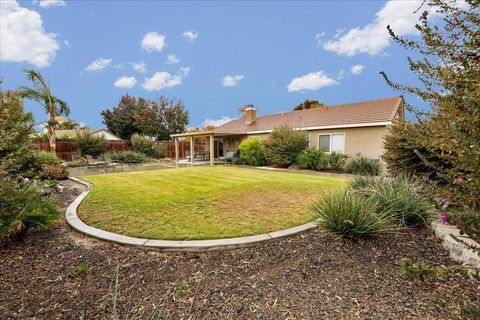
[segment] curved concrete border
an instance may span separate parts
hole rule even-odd
[[[430,225],[436,235],[442,242],[443,247],[449,251],[451,258],[458,262],[469,265],[475,268],[480,268],[480,254],[471,248],[476,248],[477,251],[480,250],[480,244],[469,237],[465,235],[461,235],[459,229],[455,226],[442,223],[438,221],[432,221]]]
[[[289,236],[318,227],[318,221],[314,221],[291,228],[283,230],[258,235],[243,237],[208,240],[187,240],[183,241],[163,240],[157,240],[131,237],[110,232],[87,225],[77,216],[77,209],[84,199],[93,188],[91,184],[74,177],[70,177],[70,179],[86,186],[87,190],[82,192],[68,207],[65,214],[67,223],[74,229],[90,236],[124,245],[136,246],[151,249],[157,249],[165,251],[204,251],[230,249],[250,246],[255,244]]]

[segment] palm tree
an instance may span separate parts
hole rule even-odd
[[[56,117],[65,115],[67,117],[70,111],[68,104],[64,101],[56,97],[51,94],[50,86],[39,72],[35,70],[25,70],[27,78],[33,83],[33,88],[23,86],[19,88],[18,93],[24,98],[35,101],[42,105],[50,118],[47,122],[49,143],[50,151],[56,152],[56,137],[55,133]]]

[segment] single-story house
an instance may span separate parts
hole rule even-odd
[[[262,139],[267,137],[276,127],[287,126],[297,130],[303,130],[308,134],[311,147],[323,150],[327,153],[335,151],[352,156],[363,156],[373,159],[379,159],[383,152],[383,140],[389,126],[397,119],[404,119],[404,109],[402,97],[389,98],[337,105],[321,108],[280,113],[262,116],[257,116],[256,108],[252,106],[247,106],[242,117],[238,118],[207,132],[192,132],[171,135],[175,139],[177,151],[179,138],[192,138],[196,136],[209,136],[209,142],[210,164],[214,165],[214,159],[223,156],[227,153],[236,152],[241,141],[248,137],[254,136]],[[191,157],[192,165],[195,157]],[[178,150],[176,159],[178,164]],[[193,154],[193,146],[190,153]]]
[[[58,139],[72,139],[83,133],[89,133],[94,136],[102,136],[108,141],[121,141],[123,140],[112,133],[104,129],[81,128],[82,129],[63,129],[55,130],[57,140]],[[32,134],[31,137],[35,138],[47,134],[48,130],[45,128],[43,132],[41,132]]]

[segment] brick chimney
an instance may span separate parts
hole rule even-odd
[[[252,124],[256,119],[256,108],[252,105],[247,105],[244,110],[245,114],[245,124]]]

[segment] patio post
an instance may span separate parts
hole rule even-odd
[[[212,134],[210,134],[210,165],[213,166],[214,164],[214,135]]]
[[[195,165],[193,164],[194,160],[194,141],[193,136],[190,136],[190,150],[191,162],[191,166]]]
[[[178,165],[179,159],[179,151],[178,138],[176,137],[174,138],[175,146],[175,153],[176,167],[178,167],[179,163]]]

